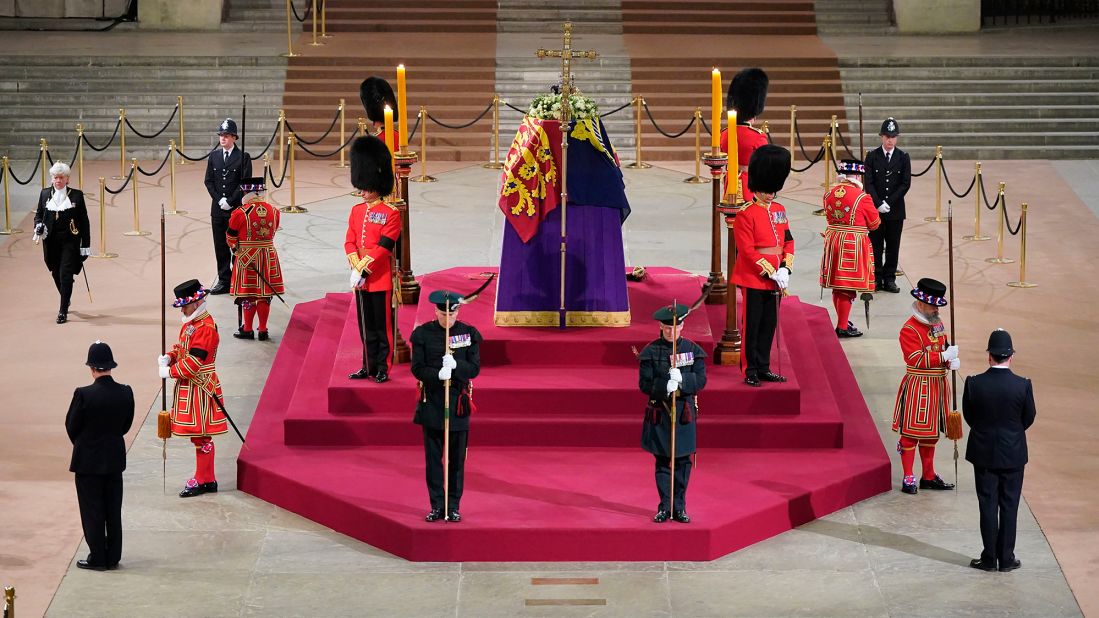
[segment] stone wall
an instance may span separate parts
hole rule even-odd
[[[981,25],[981,0],[893,0],[897,31],[903,34],[946,34],[979,32]]]

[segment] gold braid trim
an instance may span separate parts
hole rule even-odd
[[[761,275],[765,276],[769,276],[775,273],[777,269],[765,258],[760,258],[756,263],[761,269]]]

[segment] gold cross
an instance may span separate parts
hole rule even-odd
[[[572,89],[571,59],[576,58],[584,58],[592,60],[596,59],[597,54],[594,50],[582,51],[572,51],[572,23],[567,21],[563,25],[563,48],[559,50],[538,49],[536,53],[537,58],[556,57],[561,58],[561,91],[562,97],[561,112],[562,116],[560,120],[564,122],[570,121],[571,113],[569,99]]]

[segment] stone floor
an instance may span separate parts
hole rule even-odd
[[[234,490],[234,461],[240,445],[234,436],[219,436],[217,460],[222,492],[186,501],[174,497],[193,466],[190,444],[174,438],[167,445],[167,491],[160,490],[162,445],[155,437],[154,419],[161,399],[153,394],[152,342],[143,341],[141,357],[124,350],[118,379],[142,385],[138,400],[152,412],[133,440],[126,479],[124,555],[120,570],[101,574],[69,568],[47,609],[50,616],[690,616],[1081,615],[1080,608],[1039,525],[1025,504],[1020,512],[1018,553],[1025,567],[1009,574],[977,572],[965,566],[981,547],[970,467],[959,461],[959,491],[908,496],[892,491],[715,561],[702,563],[409,563]],[[498,261],[502,219],[495,208],[494,189],[498,173],[478,167],[432,169],[439,183],[412,185],[414,266],[417,274],[457,264],[494,264]],[[709,269],[709,187],[681,183],[691,166],[625,172],[633,213],[624,227],[629,264],[667,264],[701,272]],[[346,285],[341,244],[347,209],[355,202],[346,193],[346,173],[315,162],[299,165],[298,202],[308,202],[309,214],[284,216],[278,244],[289,284],[288,303],[306,301]],[[895,333],[908,312],[908,295],[877,295],[867,336],[843,343],[886,446],[896,443],[888,424],[901,368]],[[278,306],[272,312],[274,343],[240,342],[226,337],[219,351],[219,372],[226,389],[226,404],[243,430],[248,424],[289,312]],[[820,180],[815,173],[791,179],[781,199],[791,213],[800,262],[791,287],[806,302],[820,303],[815,271],[824,221],[809,214],[819,205]],[[192,192],[185,201],[191,215],[171,218],[170,280],[207,275],[212,267],[204,202]],[[912,221],[901,263],[914,281],[938,253],[944,227]],[[157,284],[156,244],[142,240],[119,239],[109,238],[132,258],[124,268],[149,286]],[[109,341],[135,329],[102,314],[74,319],[72,331],[87,339],[86,320]],[[17,248],[1,244],[38,289],[45,278],[24,237]],[[155,333],[158,320],[153,299],[129,300],[144,332]],[[227,297],[213,297],[212,311],[228,334],[235,315]],[[982,371],[982,353],[963,339],[963,371]],[[935,188],[927,177],[913,187],[913,200],[925,211]],[[954,479],[949,444],[943,444],[936,463],[945,477]],[[56,547],[56,553],[78,560],[87,551],[84,545]],[[1070,183],[1086,169],[1057,168]],[[1028,375],[1038,360],[1023,358],[1018,371]],[[128,206],[122,200],[110,215],[125,220]],[[36,295],[47,308],[52,288]],[[1024,349],[1028,334],[1016,333],[1018,348]],[[1001,166],[1016,179],[1022,167]],[[288,199],[284,190],[272,193],[276,202]],[[863,329],[861,308],[853,314]]]

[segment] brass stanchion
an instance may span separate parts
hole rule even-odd
[[[290,195],[290,205],[279,209],[284,213],[298,214],[309,212],[306,208],[296,205],[296,187],[295,164],[296,137],[294,133],[290,132],[288,138],[288,144]]]
[[[21,233],[22,229],[12,229],[10,219],[10,196],[9,189],[10,181],[9,156],[2,156],[2,177],[0,177],[0,181],[3,185],[4,208],[5,216],[5,226],[3,230],[0,230],[0,235],[9,235]]]
[[[126,133],[126,123],[125,108],[119,108],[119,126],[120,148],[120,170],[119,175],[111,178],[117,180],[121,180],[126,178],[126,143],[125,139]]]
[[[368,135],[365,118],[361,117],[357,117],[357,129],[360,136],[364,136]]]
[[[696,153],[695,160],[695,171],[694,175],[683,180],[684,183],[701,184],[711,181],[700,176],[702,155],[701,142],[701,134],[702,116],[700,107],[696,107],[694,115],[695,127],[695,149]]]
[[[796,123],[796,112],[797,110],[796,105],[790,105],[790,136],[789,141],[790,145],[789,148],[791,155],[791,168],[793,168],[796,155],[795,141],[796,139],[795,133]]]
[[[832,161],[837,162],[841,159],[838,155],[838,119],[837,115],[832,115],[830,125],[830,136]],[[829,169],[831,181],[834,185],[835,180],[834,170]]]
[[[83,124],[76,124],[77,136],[77,154],[76,158],[77,164],[78,186],[83,192],[84,165],[83,134],[84,129]]]
[[[179,165],[186,165],[190,163],[181,155],[185,149],[184,132],[184,109],[183,96],[177,96],[177,100],[179,120],[179,125],[178,129],[179,133],[178,146],[177,150],[180,154],[179,161],[178,160]]]
[[[4,588],[5,605],[3,609],[3,614],[4,618],[15,618],[15,587],[9,586]]]
[[[143,236],[150,235],[151,232],[141,230],[139,220],[139,192],[138,188],[139,182],[139,176],[138,163],[136,158],[131,158],[131,169],[133,188],[133,215],[134,229],[123,234],[126,236]]]
[[[345,125],[345,98],[339,98],[339,114],[340,136],[340,141],[341,147],[339,153],[339,163],[335,166],[339,168],[344,168],[348,167],[346,160],[346,149],[342,146],[346,144]]]
[[[981,188],[982,176],[981,164],[979,161],[975,163],[975,179],[974,183],[975,203],[975,226],[973,235],[969,235],[962,237],[966,240],[977,241],[983,241],[990,240],[990,236],[981,234],[980,226],[982,206]]]
[[[326,24],[326,10],[327,0],[321,0],[321,38],[333,38],[332,35],[327,35]]]
[[[936,180],[935,217],[924,217],[925,222],[943,222],[947,220],[941,217],[941,201],[943,176],[942,172],[943,168],[942,157],[942,146],[937,146],[935,155],[936,175]]]
[[[1001,181],[999,184],[997,200],[999,204],[999,220],[997,240],[997,256],[993,258],[987,258],[985,262],[997,264],[1005,264],[1014,263],[1013,259],[1004,257],[1004,243],[1005,231],[1006,209],[1006,201],[1004,195],[1006,183]]]
[[[832,161],[831,156],[832,152],[831,145],[832,147],[830,136],[826,135],[822,144],[823,149],[824,175],[824,180],[823,185],[826,195],[831,188],[831,173]],[[821,208],[813,211],[812,214],[816,216],[825,216],[825,210]]]
[[[313,46],[321,46],[325,44],[318,41],[318,21],[317,0],[312,0],[312,42],[308,45]]]
[[[419,126],[421,146],[419,162],[421,166],[421,175],[410,179],[411,182],[436,182],[437,178],[428,175],[426,162],[427,142],[426,136],[427,128],[427,114],[425,106],[421,106],[419,112]]]
[[[279,135],[278,140],[278,156],[277,160],[279,168],[283,167],[285,158],[285,144],[287,144],[285,130],[286,118],[284,109],[280,109],[277,122]]]
[[[652,167],[650,164],[643,162],[642,156],[641,135],[641,118],[642,108],[644,101],[642,95],[635,95],[634,102],[636,108],[635,113],[635,161],[624,166],[631,169],[647,169]],[[717,128],[711,128],[715,131],[720,130]]]
[[[40,164],[39,164],[41,188],[44,189],[47,187],[48,183],[49,168],[47,156],[48,144],[46,138],[40,138]]]
[[[1020,273],[1018,281],[1009,282],[1007,285],[1011,287],[1022,288],[1032,288],[1037,286],[1037,283],[1026,282],[1026,258],[1027,236],[1027,223],[1028,203],[1022,203],[1021,208],[1022,210],[1020,228],[1021,239],[1020,260]]]
[[[482,165],[483,168],[490,169],[503,169],[504,165],[499,159],[499,135],[500,131],[499,120],[499,107],[500,99],[498,94],[494,94],[492,105],[493,107],[493,118],[492,155],[490,161]]]
[[[287,26],[288,48],[287,53],[280,55],[284,57],[296,57],[300,55],[293,52],[292,43],[293,39],[292,26],[292,11],[291,0],[286,0],[286,14]]]
[[[175,169],[176,163],[176,158],[175,156],[176,148],[174,140],[169,140],[170,177],[170,202],[171,210],[165,213],[169,215],[186,215],[187,211],[176,210],[176,173]]]
[[[264,153],[262,158],[263,164],[263,169],[262,176],[265,180],[265,184],[269,174],[269,169],[270,161],[269,154]]]
[[[118,254],[107,252],[106,219],[106,202],[105,177],[98,177],[99,189],[100,233],[100,253],[92,256],[96,258],[104,258],[109,259],[118,257]]]
[[[711,291],[705,302],[709,304],[722,304],[726,302],[728,286],[721,269],[721,214],[722,192],[721,179],[729,160],[728,156],[715,146],[703,161],[711,170],[712,202],[711,229],[711,256],[708,283],[712,286]],[[719,131],[720,127],[715,126],[712,130]],[[729,182],[735,182],[734,178]]]
[[[725,327],[721,338],[714,352],[716,364],[724,366],[736,365],[740,364],[742,345],[742,337],[738,327],[737,316],[737,302],[736,288],[731,283],[727,291],[726,314]],[[739,207],[734,204],[722,203],[719,210],[724,214],[727,231],[727,269],[731,274],[734,268],[737,255],[734,236],[735,224],[735,218],[739,211]]]

